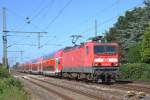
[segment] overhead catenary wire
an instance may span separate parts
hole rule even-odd
[[[21,15],[10,9],[8,10],[7,8],[7,11],[11,13],[25,23],[22,23],[22,22],[17,25],[12,29],[15,30],[20,28],[18,27],[22,27],[22,29],[26,26],[24,25],[29,25],[27,22],[24,18],[25,17]],[[40,28],[42,27],[40,27],[36,26],[36,27],[36,29],[38,29],[42,31],[44,30]],[[35,25],[32,24],[34,23],[30,23],[30,25],[34,26],[35,27],[35,26]]]
[[[44,29],[36,25],[33,23],[33,20],[35,20],[38,16],[40,16],[41,14],[44,10],[47,9],[48,7],[51,7],[52,8],[51,6],[53,5],[54,2],[54,0],[51,0],[50,4],[51,4],[51,6],[50,5],[46,5],[42,7],[39,11],[34,15],[33,16],[26,16],[27,19],[24,18],[25,17],[19,14],[18,14],[15,12],[14,11],[10,10],[11,13],[13,13],[13,15],[14,15],[18,17],[25,23],[22,23],[22,24],[20,23],[14,29],[17,29],[17,27],[21,27],[21,28],[24,28],[25,27],[25,25],[29,25],[29,24],[32,25],[34,28],[44,31],[45,29]],[[41,1],[41,6],[43,3],[44,0]],[[47,14],[47,12],[43,16]],[[50,10],[50,9],[49,9]],[[43,18],[42,18],[43,19]],[[20,24],[21,24],[21,25]]]
[[[22,50],[18,51],[7,51],[10,52],[18,53],[19,52],[21,56],[21,60],[23,61],[23,55],[24,51]]]
[[[49,12],[50,14],[51,12],[51,11],[55,2],[55,0],[51,0],[50,4],[52,5],[49,5],[46,12],[41,15],[41,18],[46,18]]]
[[[100,23],[96,26],[102,26],[106,24],[116,18],[118,18],[118,15],[121,15],[125,12],[121,12],[121,13],[114,16],[106,20],[101,23]],[[91,27],[89,28],[84,31],[80,32],[80,34],[86,33],[87,32],[94,29],[92,28],[94,27]],[[127,11],[134,9],[135,7],[143,5],[143,3],[141,4],[142,3],[138,4],[133,7],[127,9]]]
[[[29,34],[38,33],[42,33],[40,32],[28,32],[16,31],[10,31],[14,33],[20,33],[18,34],[23,33],[31,33]],[[23,18],[20,18],[22,16],[20,15],[15,13],[15,15],[17,15],[21,20]],[[32,25],[36,28],[37,28],[39,27],[33,24]],[[52,37],[50,36],[40,36],[43,37]],[[46,32],[41,32],[44,33],[48,33]],[[7,32],[9,32],[8,30]],[[56,37],[55,35],[54,37]],[[42,46],[43,46],[43,45],[42,44]],[[39,47],[40,47],[40,46],[39,45]]]
[[[111,4],[111,5],[107,7],[102,9],[103,10],[99,10],[98,13],[97,11],[95,15],[97,16],[100,14],[104,14],[105,13],[110,9],[117,5],[120,1],[121,0],[115,0],[117,1]],[[80,24],[80,25],[88,22],[89,20],[94,19],[95,21],[95,16],[94,15],[92,16],[91,16],[85,20],[81,23]],[[79,26],[79,25],[78,24],[78,26]]]
[[[27,38],[31,37],[34,38],[30,35],[24,35],[20,34],[22,35],[18,34],[14,35],[11,34],[6,36],[11,37],[27,37]],[[48,36],[44,35],[43,37],[42,35],[40,36],[44,38],[45,36],[45,38],[50,37],[54,37],[55,38],[57,36]],[[37,38],[37,37],[36,36],[36,38]]]
[[[13,14],[15,16],[23,21],[23,24],[22,22],[15,26],[17,27],[13,28],[16,29],[19,27],[23,28],[26,26],[24,25],[29,25],[29,24],[33,26],[34,26],[34,28],[38,29],[43,31],[45,29],[41,29],[43,28],[36,26],[38,25],[33,24],[33,22],[32,21],[38,17],[39,16],[40,16],[44,9],[48,8],[49,6],[50,5],[45,5],[47,6],[43,6],[37,13],[34,14],[36,15],[30,16],[26,16],[27,19],[25,19],[25,16],[21,15],[10,9],[7,11]],[[41,2],[39,6],[42,5],[45,0],[41,0]],[[51,0],[52,5],[53,3],[53,1],[55,0]]]
[[[18,17],[22,20],[23,20],[23,24],[21,24],[22,22],[16,25],[17,26],[13,29],[17,29],[18,25],[20,28],[21,26],[24,27],[26,23],[26,21],[25,16],[18,14],[12,10],[10,9],[8,10],[14,15]],[[42,6],[45,0],[41,0],[41,1],[38,6],[38,8],[37,8],[36,8],[34,12],[38,11],[36,10]],[[38,14],[40,12],[37,12],[34,16]],[[26,17],[27,17],[27,16],[26,15]],[[38,27],[38,29],[39,29],[39,28]]]
[[[19,45],[30,46],[37,46],[37,44],[13,44],[15,45]]]
[[[50,9],[51,10],[53,5],[55,1],[56,0],[51,0],[51,2],[46,4],[49,4],[44,6],[36,13],[36,14],[32,16],[28,16],[27,19],[28,17],[27,22],[27,23],[32,24],[33,27],[35,28],[42,29],[40,30],[44,31],[44,29],[40,27],[39,27],[44,20],[42,19],[45,19],[47,17],[48,13],[49,11],[50,13]],[[39,19],[40,16],[41,19],[39,24],[38,22],[38,26],[33,23],[35,22],[32,22],[36,19]],[[24,25],[25,27],[26,22]],[[43,14],[42,15],[42,13],[43,13]]]
[[[14,46],[20,45],[27,46],[38,46],[35,44],[26,44],[28,43],[24,44],[19,43],[19,45],[16,41],[15,43],[8,45],[7,48]]]
[[[52,5],[53,5],[55,0],[51,0],[50,3],[46,3],[48,4],[44,6],[33,16],[29,16],[31,22],[41,16],[42,20],[44,16],[45,17],[47,15],[48,11],[50,11],[52,7]],[[43,15],[40,13],[45,13]],[[43,11],[48,10],[45,12]]]
[[[118,0],[109,7],[103,9],[99,11],[99,14],[97,11],[97,15],[100,14],[105,13],[107,9],[108,11],[110,7],[111,8],[118,4],[120,1],[121,0]],[[101,23],[98,24],[98,26],[102,26],[109,22],[118,17],[118,14],[114,16],[109,19],[106,20]],[[91,30],[93,30],[93,26],[88,28],[84,31],[78,33],[82,34],[85,33]],[[94,15],[92,18],[92,16],[87,19],[88,20],[83,21],[83,24],[87,22],[91,19],[93,18],[95,21],[94,17],[95,19]],[[135,7],[142,5],[143,4],[137,4]],[[132,10],[134,7],[130,8],[126,10]],[[82,23],[79,25],[78,25],[79,27]],[[122,14],[122,13],[121,12],[121,14]]]
[[[45,46],[46,46],[50,45],[48,44],[50,40],[54,39],[55,38],[57,37],[55,35],[53,38],[48,40],[42,45],[41,44],[41,48]]]
[[[68,42],[68,40],[62,41],[58,44],[49,44],[50,41],[54,41],[52,40],[57,38],[56,37],[55,35],[53,38],[48,40],[42,45],[41,44],[41,48],[45,47],[46,46],[55,46],[53,45],[59,46],[63,46],[62,43]]]
[[[43,6],[43,5],[45,1],[46,0],[41,0],[39,4],[33,11],[34,14],[32,15],[26,16],[30,18],[30,20],[31,20],[39,16],[39,14],[47,7]]]
[[[57,14],[48,24],[45,28],[46,31],[59,17],[63,12],[65,9],[66,8],[71,4],[72,0],[70,0],[64,5],[65,6],[61,8]]]
[[[14,11],[11,9],[7,9],[7,12],[11,14],[17,18],[19,18],[21,22],[17,23],[15,24],[17,25],[13,25],[15,26],[11,29],[14,30],[19,28],[17,27],[21,27],[24,26],[26,20],[21,18],[24,18],[24,16],[20,14],[18,14]],[[22,23],[23,20],[24,23]]]
[[[58,20],[56,19],[62,14],[65,9],[65,7],[66,9],[68,5],[69,7],[69,5],[72,1],[73,0],[69,0],[61,10],[60,8],[60,10],[56,16],[52,19],[45,29],[45,30],[49,28],[51,24],[52,24],[56,21],[54,20]],[[48,41],[44,43],[41,47],[48,45],[48,42],[51,40],[48,40]]]

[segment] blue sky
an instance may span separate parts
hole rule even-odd
[[[14,45],[12,44],[29,44],[36,45],[38,44],[37,35],[37,34],[14,33],[7,33],[10,35],[18,35],[16,36],[9,36],[8,39],[8,45],[12,45],[14,46],[8,47],[8,51],[18,51],[22,50],[24,51],[23,55],[23,59],[22,62],[30,60],[54,51],[63,48],[63,47],[72,45],[70,36],[74,34],[77,35],[81,35],[84,37],[79,40],[79,42],[82,42],[89,38],[89,37],[94,36],[94,22],[96,18],[98,22],[98,34],[100,35],[111,27],[113,26],[113,25],[117,20],[118,16],[123,15],[124,15],[125,11],[130,10],[131,10],[135,7],[138,7],[143,5],[143,0],[0,0],[0,37],[2,37],[2,8],[6,6],[7,22],[7,30],[14,31],[21,31],[34,32],[45,31],[49,33],[42,35],[47,37],[41,37],[41,45],[43,45],[42,49],[38,49],[37,46],[19,45]],[[11,64],[15,62],[15,57],[17,61],[21,61],[20,57],[20,53],[16,52],[8,52],[8,57]],[[0,38],[0,63],[3,54],[2,53],[2,38]],[[26,23],[30,20],[30,24]]]

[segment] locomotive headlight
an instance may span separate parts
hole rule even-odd
[[[97,58],[93,60],[95,61],[93,62],[103,62],[105,60],[101,58]]]
[[[118,62],[118,59],[116,58],[109,58],[109,62]]]

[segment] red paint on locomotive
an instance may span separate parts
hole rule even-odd
[[[67,50],[64,50],[63,59],[63,67],[66,68],[75,68],[86,67],[84,68],[93,67],[118,67],[119,63],[119,56],[118,49],[118,45],[114,43],[103,43],[89,42],[91,43],[87,43],[87,44],[74,47]],[[99,47],[104,49],[107,48],[113,49],[113,51],[112,52],[108,50],[108,52],[106,51],[99,52],[95,50],[94,52],[95,47],[99,48]]]

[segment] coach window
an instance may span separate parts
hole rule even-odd
[[[86,50],[86,55],[90,54],[89,53],[89,47],[87,45]]]

